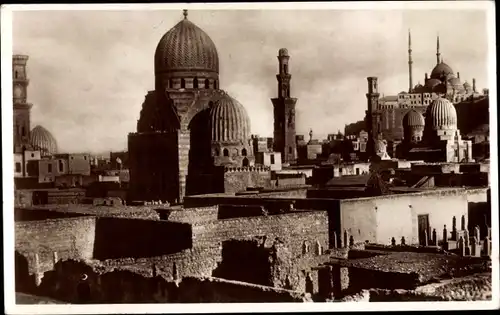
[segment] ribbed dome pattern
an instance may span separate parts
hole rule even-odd
[[[199,70],[219,73],[219,62],[217,50],[215,45],[209,36],[201,29],[185,18],[177,24],[162,37],[157,46],[155,54],[155,73],[179,71],[188,71]]]
[[[42,155],[52,155],[57,153],[57,143],[55,139],[51,133],[43,127],[38,125],[31,130],[30,137],[30,142],[34,149],[42,151]]]
[[[431,75],[430,77],[434,79],[440,79],[443,75],[446,76],[453,75],[454,73],[451,67],[445,63],[443,62],[441,62],[435,66],[431,73]]]
[[[425,121],[423,115],[418,112],[417,111],[412,109],[404,116],[403,121],[403,127],[424,127],[425,125]]]
[[[446,99],[442,98],[438,98],[427,108],[426,115],[426,127],[429,127],[434,130],[443,129],[457,129],[457,115],[456,110],[454,106],[451,102]]]
[[[210,124],[212,135],[212,142],[237,142],[246,143],[250,138],[250,120],[246,111],[242,104],[228,95],[227,94],[222,96],[217,97],[210,111]]]

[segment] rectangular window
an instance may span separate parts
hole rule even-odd
[[[20,173],[21,171],[21,164],[20,162],[16,162],[15,165],[15,171],[16,173]]]
[[[64,171],[64,167],[63,162],[62,160],[57,161],[59,162],[58,164],[59,168],[59,172],[62,173]]]
[[[48,173],[52,173],[52,164],[48,164]]]
[[[270,162],[271,164],[275,164],[275,159],[274,154],[271,154],[270,157]]]

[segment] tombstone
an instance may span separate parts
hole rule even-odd
[[[427,230],[424,230],[423,237],[424,238],[423,241],[423,246],[427,247],[428,245],[428,238],[429,240]]]
[[[337,248],[337,235],[335,231],[333,234],[333,248]]]
[[[483,243],[483,256],[488,257],[492,256],[491,255],[491,243],[489,238],[487,237],[486,237]]]
[[[437,233],[435,227],[432,232],[432,245],[436,246],[438,245],[437,238]]]
[[[405,237],[403,236],[401,239],[401,245],[404,246],[406,245],[405,241]]]
[[[316,241],[316,255],[319,256],[323,254],[322,249],[322,247],[319,241]]]
[[[471,243],[472,243],[471,248],[471,255],[475,257],[480,257],[481,255],[481,247],[477,237],[475,236],[473,236]]]
[[[391,246],[396,246],[396,241],[394,237],[392,237],[391,240]]]
[[[178,280],[179,278],[179,274],[177,266],[175,262],[173,262],[172,271],[172,273],[174,281]]]
[[[353,235],[350,235],[349,240],[349,246],[354,246],[354,239]]]
[[[474,229],[474,237],[478,238],[476,239],[478,240],[482,239],[480,237],[480,228],[477,224],[476,227]]]
[[[457,240],[457,235],[456,222],[456,218],[457,217],[453,216],[452,223],[452,237],[451,235],[452,240]]]
[[[443,231],[443,242],[445,245],[448,241],[448,232],[445,224],[444,226]]]
[[[302,254],[307,254],[309,251],[309,245],[307,241],[304,241],[302,247]]]
[[[462,215],[461,220],[461,230],[466,230],[466,224],[465,215]]]
[[[39,271],[40,269],[40,259],[38,253],[35,253],[34,256],[35,275],[35,280],[36,286],[40,286],[42,280],[43,274],[43,273]]]
[[[458,241],[459,255],[461,256],[465,256],[465,252],[464,239],[461,235]]]
[[[349,238],[347,230],[344,230],[344,236],[343,243],[343,247],[346,248],[348,247],[348,242]]]
[[[59,260],[58,258],[58,254],[55,250],[55,252],[53,252],[53,261],[54,265],[57,264],[58,260]]]
[[[471,244],[469,244],[470,242],[470,238],[468,230],[464,230],[464,243],[465,247],[467,247]]]

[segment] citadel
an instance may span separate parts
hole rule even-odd
[[[366,114],[358,130],[329,135],[327,140],[314,139],[312,129],[307,140],[296,132],[296,108],[301,102],[292,96],[292,53],[285,48],[277,49],[277,95],[268,102],[274,116],[274,133],[271,139],[252,134],[250,119],[244,106],[219,84],[219,58],[216,45],[208,35],[190,20],[186,9],[181,20],[161,37],[154,53],[155,89],[146,92],[135,131],[129,133],[127,152],[110,152],[109,157],[98,157],[88,153],[60,153],[54,136],[41,125],[31,129],[26,55],[13,55],[16,293],[48,297],[69,303],[146,303],[347,301],[368,294],[370,300],[425,298],[442,302],[447,296],[425,293],[424,286],[458,272],[470,275],[491,272],[491,212],[489,150],[478,150],[489,146],[488,89],[478,94],[474,78],[471,85],[444,63],[437,38],[436,64],[422,84],[413,85],[411,37],[408,33],[409,89],[394,96],[381,96],[377,77],[368,76]],[[463,114],[473,109],[482,118],[465,124]],[[426,261],[431,270],[422,267],[414,261]],[[470,110],[473,103],[483,104]]]

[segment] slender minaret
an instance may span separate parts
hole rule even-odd
[[[412,65],[413,63],[412,58],[411,39],[411,32],[409,29],[408,36],[408,56],[409,74],[409,91],[407,92],[411,93],[412,91],[413,86],[412,79]]]
[[[281,153],[283,163],[295,162],[297,154],[295,136],[296,136],[295,123],[295,110],[297,99],[290,96],[290,87],[291,75],[289,72],[289,61],[290,57],[286,48],[283,48],[278,51],[279,72],[276,76],[278,81],[278,97],[271,99],[274,109],[274,150]]]
[[[438,64],[443,61],[440,58],[440,49],[439,34],[437,37],[437,50],[436,54],[437,60],[437,64]]]

